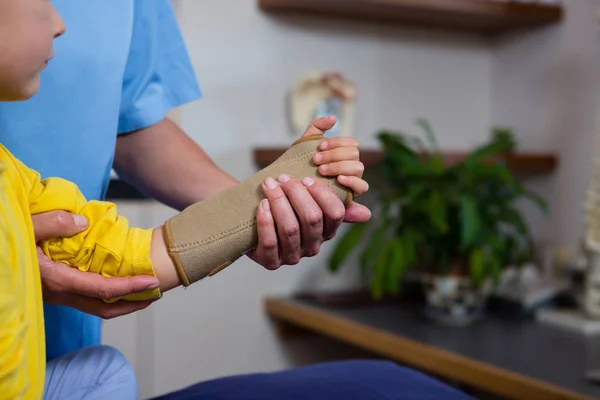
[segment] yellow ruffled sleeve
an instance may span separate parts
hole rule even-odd
[[[106,277],[130,277],[140,275],[156,276],[150,256],[152,229],[143,229],[129,226],[127,218],[118,214],[115,204],[103,201],[87,201],[75,184],[61,178],[48,178],[40,181],[40,174],[22,165],[21,177],[30,189],[29,201],[31,215],[56,210],[62,210],[86,217],[89,223],[88,228],[84,231],[71,237],[44,240],[39,243],[45,254],[54,261],[64,263],[83,271],[100,274]],[[106,299],[107,302],[113,302],[121,299],[134,301],[160,298],[161,294],[159,288],[114,299]]]

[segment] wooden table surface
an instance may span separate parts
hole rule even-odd
[[[335,307],[322,305],[314,301],[282,298],[267,298],[265,305],[267,314],[279,324],[313,332],[369,351],[400,363],[498,395],[510,398],[527,400],[582,399],[600,398],[600,386],[585,380],[584,375],[587,370],[600,367],[600,337],[587,338],[577,334],[538,324],[529,320],[513,320],[489,316],[469,327],[451,327],[438,325],[424,318],[420,307],[399,305],[390,305],[366,307]]]

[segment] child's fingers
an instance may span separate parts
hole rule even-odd
[[[362,178],[364,171],[364,166],[362,162],[358,161],[340,161],[327,164],[320,165],[319,170],[320,174],[324,176],[337,176],[339,175],[354,176]]]
[[[333,138],[324,138],[320,145],[320,150],[328,150],[341,147],[353,147],[358,148],[359,144],[357,140],[353,138],[349,137],[337,137]]]
[[[329,130],[335,125],[336,121],[336,117],[333,115],[321,118],[314,118],[311,123],[302,136],[317,135],[322,135]]]
[[[369,187],[368,183],[359,177],[353,176],[339,175],[337,179],[340,184],[349,188],[354,192],[356,197],[358,197],[362,195],[368,191]]]
[[[360,154],[358,148],[354,147],[341,147],[333,149],[316,153],[313,157],[313,161],[318,165],[331,163],[341,161],[349,160],[360,161]]]

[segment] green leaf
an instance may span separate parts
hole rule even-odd
[[[407,139],[401,134],[394,133],[383,131],[376,136],[381,143],[386,154],[402,153],[406,156],[416,160],[418,159],[418,153],[411,148],[407,143],[411,141],[411,139]]]
[[[417,124],[424,130],[427,140],[427,141],[431,147],[435,152],[439,152],[440,149],[434,133],[427,119],[422,118],[418,118],[420,119],[417,119]]]
[[[407,268],[411,266],[416,260],[416,241],[417,237],[412,230],[406,230],[402,236],[393,238],[390,243],[390,264],[388,273],[388,290],[395,294],[399,292],[399,283]]]
[[[427,154],[429,151],[425,144],[419,137],[413,136],[407,136],[403,138],[406,145],[410,147],[415,151],[418,153],[423,154]]]
[[[418,125],[424,130],[429,145],[432,149],[432,153],[427,157],[428,165],[432,171],[439,173],[443,172],[444,168],[444,159],[434,133],[429,123],[426,119],[421,118],[417,120]]]
[[[446,217],[446,207],[444,199],[441,192],[437,190],[433,190],[429,197],[429,203],[428,212],[433,223],[436,228],[442,233],[447,232],[448,228]]]
[[[485,260],[482,248],[475,248],[470,254],[469,259],[469,263],[470,275],[475,284],[479,286],[485,277]]]
[[[515,149],[516,145],[516,142],[514,138],[514,134],[512,129],[507,127],[496,126],[492,128],[492,141],[497,142],[501,142],[505,145],[508,150],[506,151],[511,151]]]
[[[395,238],[388,243],[389,248],[386,248],[385,252],[388,252],[388,263],[386,273],[385,286],[385,290],[393,293],[398,290],[398,285],[394,283],[392,271],[395,267],[401,260],[400,260],[402,252],[397,249],[397,242],[396,246],[389,244],[395,241]]]
[[[462,224],[461,228],[461,247],[465,249],[473,245],[476,241],[480,231],[481,225],[480,220],[478,215],[476,199],[471,196],[466,195],[461,197],[461,212],[460,210]]]
[[[430,186],[426,183],[414,182],[409,185],[406,191],[406,197],[414,201],[416,200],[420,200],[423,194],[430,190]]]
[[[487,158],[489,157],[502,155],[512,150],[513,146],[511,142],[504,140],[497,140],[483,145],[477,148],[472,152],[463,160],[463,164],[479,164]]]
[[[536,205],[546,214],[548,213],[548,205],[545,199],[544,199],[540,196],[534,192],[529,190],[524,190],[523,195],[526,197]]]
[[[495,232],[489,235],[486,239],[488,246],[487,258],[486,262],[489,267],[491,276],[492,276],[494,286],[497,286],[499,282],[501,272],[503,265],[506,252],[507,246],[503,239],[503,236]]]
[[[337,272],[343,264],[346,259],[352,252],[359,243],[368,224],[363,223],[353,225],[342,235],[330,256],[328,268],[332,272]]]
[[[464,179],[471,185],[488,184],[493,183],[496,185],[505,185],[512,188],[513,186],[514,179],[507,167],[501,164],[493,164],[481,163],[481,164],[469,166],[464,170],[463,175]]]
[[[397,237],[393,237],[388,243],[385,251],[387,252],[388,258],[386,285],[386,289],[390,292],[396,294],[399,289],[399,270],[403,269],[405,251],[403,242]]]
[[[431,169],[427,164],[422,161],[422,156],[406,145],[406,140],[400,135],[383,131],[378,134],[378,140],[382,143],[384,151],[384,157],[382,163],[387,165],[387,171],[395,171],[398,175],[407,174],[419,177],[428,177],[436,174],[437,172]]]
[[[392,225],[392,220],[383,220],[379,226],[375,230],[367,246],[360,256],[360,263],[361,269],[366,270],[375,263],[381,252],[385,243],[384,240],[387,233]]]

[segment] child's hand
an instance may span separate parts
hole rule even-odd
[[[325,138],[320,145],[320,151],[314,156],[313,160],[319,167],[319,172],[324,176],[337,176],[337,179],[340,184],[354,191],[356,197],[360,196],[367,192],[369,187],[368,183],[362,179],[364,170],[364,166],[359,159],[359,145],[356,139],[348,137],[339,137],[335,138]]]

